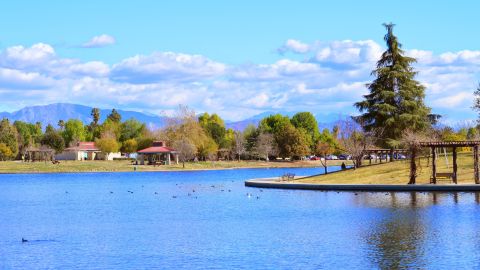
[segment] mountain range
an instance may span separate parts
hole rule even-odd
[[[81,120],[84,124],[88,124],[92,121],[91,112],[93,107],[82,105],[66,103],[55,103],[55,104],[32,106],[28,106],[13,112],[0,112],[0,119],[7,118],[12,122],[18,120],[33,123],[40,122],[44,128],[49,124],[57,126],[59,120],[77,119]],[[135,111],[121,110],[116,111],[121,115],[123,120],[134,118],[141,122],[145,123],[149,128],[154,129],[164,127],[167,117]],[[289,112],[279,112],[267,111],[239,121],[225,121],[226,127],[236,130],[243,130],[249,125],[257,125],[263,118],[276,113],[280,113],[286,115],[291,116],[295,113]],[[321,119],[325,121],[319,121],[319,125],[320,129],[326,128],[330,128],[342,117],[338,115],[329,114],[316,115],[317,119]],[[100,109],[100,122],[104,121],[111,112],[111,109]]]

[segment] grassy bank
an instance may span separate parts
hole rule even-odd
[[[50,162],[39,162],[27,163],[19,161],[6,161],[0,163],[0,173],[30,173],[53,172],[118,172],[133,171],[135,166],[129,161],[60,161],[60,164],[53,164]],[[181,170],[197,170],[220,169],[247,168],[259,168],[300,167],[316,167],[321,166],[320,161],[277,161],[273,162],[257,161],[209,161],[205,162],[190,162],[185,164],[185,169],[183,169],[182,164],[164,165],[159,166],[141,165],[136,166],[138,171],[158,171]],[[340,165],[343,161],[329,161],[329,165]]]
[[[306,178],[299,180],[299,182],[325,184],[404,184],[408,183],[409,175],[409,160],[362,167],[355,170],[351,170],[325,175]],[[465,152],[458,155],[457,164],[458,162],[458,183],[474,184],[473,173],[473,156],[471,152]],[[431,168],[427,163],[427,159],[422,157],[418,170],[419,174],[417,180],[417,184],[426,184],[430,182]],[[452,172],[452,157],[447,155],[448,167],[443,154],[437,159],[437,172]]]

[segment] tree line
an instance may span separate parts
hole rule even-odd
[[[7,119],[3,119],[0,123],[0,156],[1,160],[18,159],[31,147],[47,147],[60,154],[65,148],[76,146],[78,142],[89,141],[95,141],[97,147],[102,151],[108,153],[120,151],[129,154],[151,146],[155,140],[166,141],[167,145],[177,150],[182,161],[197,159],[202,160],[210,160],[225,159],[229,160],[252,159],[261,159],[266,160],[277,158],[299,159],[308,155],[319,154],[323,155],[339,151],[338,128],[319,130],[317,121],[311,112],[300,112],[290,117],[279,114],[271,115],[262,119],[258,125],[250,125],[242,131],[237,131],[226,127],[225,122],[218,114],[203,113],[197,116],[194,111],[185,106],[180,105],[174,116],[167,118],[164,128],[151,130],[144,124],[133,118],[123,121],[120,115],[114,108],[103,123],[100,123],[100,112],[99,108],[93,108],[91,112],[92,122],[86,125],[78,119],[59,120],[57,126],[49,124],[43,129],[41,123],[29,123],[18,120],[12,123]]]

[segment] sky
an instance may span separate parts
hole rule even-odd
[[[475,1],[389,1],[188,1],[118,1],[2,1],[0,13],[0,111],[14,111],[26,106],[65,102],[105,108],[115,108],[161,114],[171,114],[181,103],[201,112],[215,112],[227,120],[240,120],[266,111],[283,112],[311,111],[325,122],[338,115],[358,114],[352,105],[368,92],[365,85],[373,79],[370,74],[385,47],[383,39],[385,31],[381,23],[392,22],[396,24],[394,31],[407,54],[416,58],[417,79],[426,87],[426,104],[432,108],[432,112],[442,114],[446,123],[463,123],[476,119],[477,115],[472,109],[473,93],[479,81],[480,59],[480,35],[476,34],[480,24],[476,18],[480,5]]]

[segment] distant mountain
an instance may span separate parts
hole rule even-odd
[[[19,120],[32,123],[41,122],[43,128],[50,124],[56,127],[59,120],[77,119],[81,120],[84,124],[89,124],[93,120],[90,114],[93,107],[81,105],[65,103],[57,103],[53,104],[40,106],[31,106],[12,112],[0,112],[0,119],[7,118],[13,121]],[[120,114],[123,120],[134,118],[141,122],[145,123],[151,129],[161,128],[165,125],[166,117],[149,114],[133,111],[117,110]],[[253,125],[257,126],[262,119],[271,115],[278,113],[292,117],[296,112],[281,112],[267,111],[239,121],[225,121],[227,128],[243,131],[249,125]],[[320,130],[326,128],[331,129],[337,123],[339,119],[345,118],[345,115],[333,114],[321,114],[319,113],[314,115],[319,123]],[[111,109],[99,109],[102,123],[111,112]]]
[[[91,114],[92,107],[81,105],[65,103],[58,103],[42,106],[30,106],[11,113],[7,112],[0,112],[0,119],[7,118],[13,121],[19,120],[32,123],[41,122],[43,127],[51,124],[56,127],[59,120],[77,119],[81,120],[84,124],[89,124],[92,120]],[[132,111],[117,110],[122,117],[122,120],[126,120],[132,118],[134,118],[141,122],[145,123],[150,128],[159,128],[163,126],[165,121],[165,117],[148,114]],[[111,113],[111,109],[100,109],[101,122]]]
[[[230,128],[234,130],[243,131],[247,126],[252,125],[257,126],[260,121],[264,118],[270,116],[268,115],[276,114],[276,112],[267,111],[253,116],[249,118],[243,120],[237,121],[225,121],[226,128]]]

